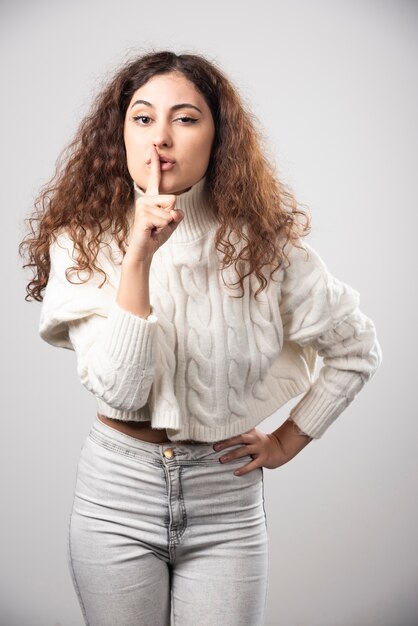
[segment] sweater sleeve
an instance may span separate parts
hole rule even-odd
[[[360,310],[360,294],[349,285],[339,280],[328,271],[327,267],[316,251],[308,243],[302,242],[305,251],[294,246],[289,256],[291,266],[285,270],[281,291],[280,310],[283,324],[284,340],[295,342],[302,346],[311,345],[323,359],[323,364],[316,379],[306,393],[290,412],[290,417],[304,433],[314,438],[320,438],[332,423],[353,400],[356,395],[372,377],[382,361],[382,353],[373,321]]]
[[[145,319],[124,309],[116,302],[117,288],[116,274],[107,254],[101,249],[97,258],[97,264],[113,278],[99,288],[104,276],[96,272],[87,282],[68,282],[64,271],[74,264],[72,241],[63,232],[50,247],[51,266],[42,306],[39,328],[41,338],[52,345],[74,350],[77,358],[77,371],[83,386],[111,407],[121,411],[135,411],[146,404],[154,377],[157,345],[157,318],[153,312]],[[77,281],[77,274],[70,274],[71,281]]]

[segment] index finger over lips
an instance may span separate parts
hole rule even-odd
[[[151,150],[151,154],[150,173],[147,188],[145,194],[148,195],[159,195],[159,186],[161,178],[160,159],[157,151],[154,145],[152,145]]]

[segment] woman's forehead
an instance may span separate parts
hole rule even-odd
[[[177,104],[183,102],[189,102],[196,105],[204,103],[204,99],[194,84],[183,75],[175,74],[155,75],[133,93],[130,106],[138,99],[144,100],[153,106],[163,103],[168,106]]]

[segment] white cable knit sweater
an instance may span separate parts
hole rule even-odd
[[[72,284],[66,280],[65,269],[74,264],[72,242],[64,231],[50,248],[51,270],[42,305],[39,334],[47,343],[76,351],[78,373],[83,385],[95,395],[99,412],[113,419],[138,421],[151,420],[153,428],[166,428],[170,440],[190,439],[211,442],[237,435],[254,427],[293,397],[306,392],[289,413],[299,428],[311,437],[319,438],[373,375],[381,362],[382,354],[373,322],[359,308],[359,292],[330,274],[323,261],[310,245],[303,241],[306,252],[295,247],[290,250],[290,268],[278,270],[266,289],[254,300],[259,281],[252,276],[244,280],[245,296],[238,299],[239,291],[228,286],[238,278],[232,267],[223,271],[225,286],[220,270],[220,254],[214,247],[214,237],[217,221],[204,192],[205,178],[177,197],[176,204],[186,215],[169,239],[153,256],[150,277],[151,316],[145,319],[121,308],[116,302],[122,256],[114,241],[100,250],[98,261],[109,277],[109,282],[98,288],[104,277],[97,274],[86,283]],[[324,358],[316,380],[314,375],[318,355]],[[135,185],[135,199],[144,192]],[[70,280],[78,281],[73,273]]]

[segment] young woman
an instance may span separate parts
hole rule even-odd
[[[218,67],[203,56],[162,51],[146,54],[125,64],[100,93],[90,115],[83,120],[63,168],[39,196],[36,213],[30,218],[31,234],[21,243],[37,273],[27,288],[28,296],[43,302],[39,329],[41,337],[52,345],[75,350],[80,381],[96,396],[98,411],[81,451],[68,534],[69,566],[86,624],[93,626],[168,626],[171,615],[178,626],[223,624],[256,626],[263,625],[267,591],[268,541],[264,503],[263,468],[276,469],[293,458],[311,441],[320,437],[377,370],[382,357],[373,322],[359,308],[359,292],[334,277],[316,251],[302,239],[310,229],[309,220],[274,172],[263,154],[258,133],[235,88]],[[302,398],[275,432],[266,434],[255,427],[290,399],[304,392]],[[318,354],[325,360],[317,378],[313,377]]]

